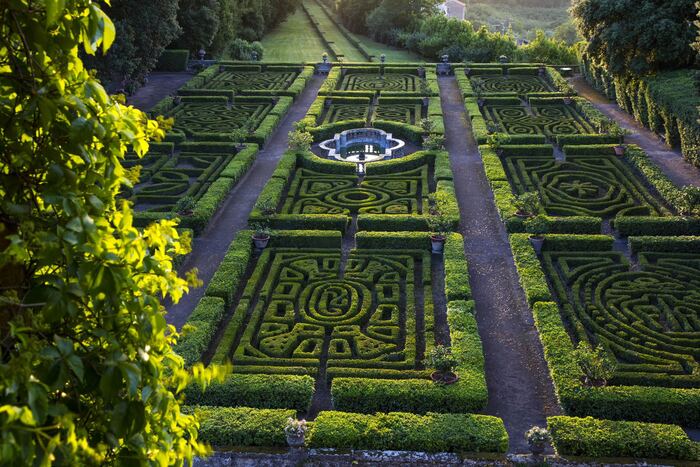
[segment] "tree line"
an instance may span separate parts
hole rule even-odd
[[[262,38],[264,34],[279,24],[298,7],[301,0],[121,0],[100,5],[112,20],[116,30],[116,39],[108,53],[98,53],[93,56],[84,53],[83,58],[91,68],[96,69],[101,79],[114,83],[123,90],[139,86],[153,69],[165,48],[187,49],[194,55],[202,48],[207,52],[207,56],[235,58]]]

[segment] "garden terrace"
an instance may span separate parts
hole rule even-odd
[[[560,97],[573,94],[573,89],[555,68],[537,64],[469,64],[464,67],[456,67],[454,71],[461,90],[464,97],[517,97],[521,98],[542,97]]]
[[[426,132],[422,127],[421,120],[427,118],[433,123],[430,133],[444,135],[444,122],[438,97],[421,98],[417,97],[382,97],[375,99],[367,96],[359,97],[349,97],[345,95],[329,95],[319,96],[309,109],[303,121],[307,126],[317,142],[333,138],[336,134],[348,129],[361,128],[367,126],[378,128],[391,133],[397,137],[418,145],[422,144]]]
[[[233,404],[281,408],[273,393],[288,390],[280,385],[249,387],[247,391],[234,391],[238,382],[282,378],[299,381],[298,393],[311,397],[303,382],[306,374],[331,379],[335,409],[371,413],[380,410],[401,410],[418,413],[479,411],[487,401],[483,371],[483,356],[474,318],[461,236],[454,234],[448,237],[445,256],[445,289],[436,289],[432,281],[432,262],[442,258],[430,255],[428,233],[357,233],[356,247],[346,252],[339,232],[279,231],[270,246],[259,255],[253,254],[249,231],[244,231],[236,238],[191,320],[200,333],[189,334],[178,345],[178,350],[189,363],[210,356],[213,363],[233,360],[235,373],[224,387],[215,385],[204,393],[191,390],[189,402],[207,405]],[[449,334],[455,354],[460,363],[460,381],[448,388],[433,385],[422,363],[425,354],[435,345],[437,334]],[[211,315],[206,333],[200,323],[203,315]],[[435,316],[446,313],[450,329],[438,329],[447,326],[445,319],[437,320]],[[272,402],[265,402],[259,397],[264,391]],[[290,400],[288,395],[280,395],[280,400]],[[298,399],[288,408],[298,408]]]
[[[521,194],[534,191],[538,193],[545,213],[550,216],[585,216],[607,218],[619,216],[658,216],[671,213],[664,202],[650,192],[634,171],[620,158],[610,154],[595,154],[567,155],[564,161],[556,160],[554,155],[533,155],[520,153],[504,156],[501,160],[506,174],[514,193]]]
[[[123,166],[132,170],[138,167],[140,180],[121,195],[134,203],[136,224],[143,225],[158,219],[180,217],[182,227],[191,228],[198,232],[205,226],[229,191],[246,172],[255,159],[258,149],[257,145],[246,145],[239,148],[232,144],[217,144],[202,148],[198,145],[184,145],[181,151],[174,152],[173,143],[152,144],[149,152],[140,159],[134,154],[128,154]],[[189,201],[186,205],[181,203],[185,200]]]
[[[613,249],[613,238],[602,236],[547,236],[540,261],[526,238],[520,234],[511,236],[511,243],[523,286],[533,308],[548,362],[562,404],[570,415],[675,423],[690,426],[700,426],[700,381],[697,370],[700,359],[700,280],[700,237],[630,237],[631,258]],[[607,387],[586,387],[580,380],[580,372],[572,355],[574,344],[581,341],[602,346],[619,362],[615,374]]]
[[[510,135],[521,135],[525,136],[542,135],[551,138],[562,135],[592,134],[596,133],[596,129],[575,106],[565,104],[562,99],[530,99],[529,105],[523,105],[518,99],[508,98],[489,98],[481,111],[487,123]]]
[[[404,97],[411,96],[424,97],[437,95],[437,78],[434,67],[424,67],[414,64],[382,66],[366,64],[368,65],[334,65],[326,81],[320,91],[320,95],[338,94],[367,96],[371,97],[378,94],[384,97]]]
[[[359,228],[365,230],[391,230],[406,231],[427,230],[428,198],[431,193],[445,192],[450,205],[447,215],[453,218],[455,226],[458,218],[458,210],[454,195],[454,188],[447,153],[422,151],[399,159],[367,164],[365,177],[359,178],[354,163],[327,161],[309,153],[299,154],[292,152],[286,154],[260,196],[251,216],[252,223],[268,216],[273,228],[303,228],[345,230],[353,216],[357,216]]]
[[[283,96],[296,97],[305,87],[308,80],[313,76],[314,70],[313,66],[302,66],[259,64],[218,64],[210,67],[201,72],[182,87],[177,93],[182,96],[209,96],[213,95],[222,96],[232,99],[237,95],[268,96]]]
[[[172,131],[166,136],[166,140],[180,143],[186,140],[197,141],[233,141],[237,138],[236,131],[244,128],[248,134],[243,136],[246,141],[260,144],[264,144],[288,110],[292,103],[292,97],[281,97],[277,98],[250,96],[237,96],[231,101],[222,96],[188,96],[179,98],[166,98],[151,112],[174,118],[175,122]]]

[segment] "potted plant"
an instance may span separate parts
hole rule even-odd
[[[232,140],[236,145],[236,149],[242,149],[247,138],[249,134],[249,130],[245,127],[241,127],[236,129],[231,132],[231,136]]]
[[[483,81],[479,78],[474,78],[471,82],[474,94],[477,100],[478,105],[481,109],[486,103],[486,101],[483,89]]]
[[[457,360],[453,355],[450,348],[442,345],[438,345],[430,351],[425,361],[425,365],[436,370],[431,374],[431,378],[435,383],[448,385],[457,382],[459,378],[455,371],[457,364]]]
[[[516,196],[514,202],[514,206],[516,209],[516,216],[523,218],[529,218],[540,213],[541,207],[540,199],[537,192],[531,191],[533,192],[526,192]]]
[[[438,254],[443,252],[447,234],[452,229],[452,220],[446,215],[448,202],[447,195],[443,192],[437,192],[429,197],[429,202],[430,206],[429,213],[427,220],[431,233],[431,252]]]
[[[271,231],[269,227],[269,217],[264,217],[253,223],[251,226],[254,231],[252,238],[255,248],[260,250],[264,249],[268,246],[270,239],[271,235]]]
[[[568,90],[563,98],[563,101],[565,105],[571,105],[573,101],[573,96],[574,98],[575,94],[573,90]]]
[[[496,132],[488,135],[486,143],[497,155],[501,156],[503,153],[503,146],[508,144],[511,140],[511,138],[508,134],[500,132]]]
[[[306,420],[299,420],[291,418],[288,418],[287,423],[284,430],[289,447],[294,448],[300,448],[304,446],[305,442],[305,436],[308,429]]]
[[[429,118],[424,118],[420,120],[420,126],[425,133],[428,134],[432,132],[435,126],[435,124],[433,120]]]
[[[591,387],[601,387],[606,386],[609,379],[614,375],[617,365],[616,361],[610,357],[602,346],[597,346],[594,350],[586,343],[580,341],[574,352],[574,356],[583,374],[581,378],[584,385]]]
[[[618,124],[614,122],[610,122],[610,124],[607,129],[607,133],[612,136],[619,138],[619,143],[614,146],[615,156],[621,157],[625,155],[627,149],[627,145],[623,143],[625,136],[629,135],[631,132],[623,128]]]
[[[525,437],[528,443],[530,451],[534,456],[538,456],[542,454],[546,447],[547,443],[551,442],[551,435],[547,429],[538,426],[534,426],[525,433]]]
[[[196,204],[195,199],[191,196],[186,196],[179,199],[174,207],[174,211],[183,216],[189,216],[193,215]]]
[[[443,150],[445,145],[445,136],[438,134],[431,134],[424,138],[423,148],[427,150]]]
[[[293,131],[289,132],[288,137],[289,145],[290,149],[297,151],[304,152],[308,152],[313,144],[313,137],[311,133],[297,129]]]
[[[545,239],[544,235],[549,231],[549,222],[546,216],[539,214],[524,221],[525,231],[530,234],[530,240],[536,253],[539,255],[542,251]]]

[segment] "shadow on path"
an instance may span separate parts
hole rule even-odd
[[[528,451],[523,433],[533,425],[546,426],[546,417],[561,413],[553,388],[532,316],[519,283],[506,232],[494,204],[492,192],[485,177],[481,158],[467,119],[463,100],[454,77],[440,77],[439,83],[446,128],[447,147],[455,180],[456,193],[461,213],[461,231],[465,239],[465,251],[469,265],[473,294],[476,304],[478,326],[484,349],[489,400],[486,413],[503,418],[510,440],[510,453],[524,453]]]
[[[640,146],[673,182],[679,186],[691,185],[700,186],[700,170],[684,160],[680,150],[670,148],[655,134],[641,125],[633,117],[588,84],[581,75],[571,79],[570,83],[579,94],[590,101],[592,105],[608,117],[616,121],[624,128],[633,133],[624,139],[630,143]]]
[[[174,93],[195,75],[189,72],[152,72],[148,78],[148,84],[138,89],[134,95],[130,96],[127,100],[128,104],[134,106],[143,111],[148,111],[164,98]]]
[[[316,75],[309,83],[306,89],[298,98],[271,137],[264,149],[260,151],[254,163],[245,175],[233,188],[204,232],[193,241],[193,250],[181,268],[182,272],[196,267],[199,271],[199,278],[204,281],[204,286],[194,290],[182,298],[178,304],[169,306],[166,318],[169,323],[181,328],[204,293],[205,289],[226,253],[228,248],[238,231],[246,228],[249,215],[261,191],[275,169],[281,156],[288,149],[288,134],[293,128],[294,123],[304,117],[315,98],[320,87],[325,78]]]

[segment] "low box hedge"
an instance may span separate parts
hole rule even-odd
[[[674,425],[595,419],[591,417],[581,418],[557,416],[546,419],[553,440],[553,444],[559,455],[568,455],[600,458],[609,457],[623,457],[684,460],[700,460],[700,444],[691,441],[681,427]]]
[[[179,72],[187,71],[189,56],[189,51],[185,49],[165,49],[157,61],[155,69],[156,71]]]
[[[174,348],[175,352],[184,359],[185,365],[189,366],[201,361],[204,354],[206,352],[219,328],[219,324],[224,316],[226,307],[224,300],[218,297],[209,297],[205,296],[199,302],[185,324],[182,334]]]
[[[700,237],[696,236],[680,236],[678,237],[629,237],[629,243],[632,254],[636,254],[640,252],[654,252],[658,251],[665,252],[684,253],[700,251]]]
[[[204,392],[196,385],[189,386],[186,390],[186,404],[191,405],[199,405],[233,407],[240,406],[277,409],[284,408],[304,411],[308,409],[314,393],[314,380],[311,376],[301,375],[235,374],[231,374],[221,383],[214,382],[208,386]]]
[[[253,232],[249,230],[242,230],[236,236],[219,266],[209,283],[206,290],[205,295],[212,297],[218,297],[224,300],[227,306],[232,306],[234,297],[241,286],[249,264],[253,249],[251,237]]]
[[[200,421],[199,434],[199,440],[219,448],[248,446],[277,447],[287,446],[284,428],[289,418],[295,418],[296,414],[294,410],[268,409],[258,409],[243,407],[234,408],[222,407],[196,407],[189,410],[197,413]]]
[[[380,413],[368,415],[329,411],[323,411],[314,421],[309,435],[308,446],[315,448],[370,449],[436,452],[489,452],[506,453],[508,446],[508,437],[502,419],[493,416],[465,414],[428,414],[424,416],[408,413]]]
[[[614,220],[614,226],[620,236],[651,236],[700,235],[700,218],[694,217],[653,217],[632,216],[628,217],[619,217]]]

